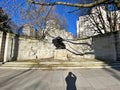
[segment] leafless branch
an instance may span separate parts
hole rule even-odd
[[[47,3],[43,3],[37,2],[33,0],[27,0],[27,1],[32,3],[35,4],[41,5],[44,6],[48,6],[61,5],[75,7],[84,8],[88,8],[93,7],[97,5],[102,4],[108,2],[108,0],[97,0],[91,3],[87,4],[76,4],[64,2],[59,2]]]

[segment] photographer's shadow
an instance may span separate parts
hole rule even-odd
[[[71,72],[70,71],[65,79],[67,85],[66,90],[77,90],[76,85],[76,81],[77,77]]]

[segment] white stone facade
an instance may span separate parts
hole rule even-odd
[[[66,49],[60,50],[56,50],[56,48],[52,43],[50,40],[39,40],[31,39],[23,37],[17,37],[13,34],[7,34],[5,49],[4,60],[4,62],[10,61],[14,59],[15,57],[15,60],[21,60],[44,59],[49,58],[60,59],[60,57],[63,61],[64,59],[71,60],[75,60],[76,58],[79,60],[81,60],[81,58],[88,58],[92,59],[97,58],[101,59],[114,60],[120,60],[120,47],[119,49],[120,43],[120,32],[116,32],[118,33],[113,33],[99,36],[99,35],[92,38],[87,39],[83,40],[74,40],[64,41],[65,46],[66,44]],[[0,43],[1,41],[3,37],[0,37]],[[116,47],[115,44],[117,42],[117,46]],[[115,39],[116,36],[116,40],[117,40],[116,42]],[[2,34],[1,31],[0,34]],[[2,48],[1,45],[0,47]],[[116,53],[117,51],[117,55]],[[114,36],[115,34],[115,37]],[[116,48],[117,47],[117,50]],[[61,55],[58,55],[59,54]]]
[[[98,30],[99,29],[95,26],[97,22],[99,28],[102,33],[105,33],[103,26],[103,25],[105,26],[105,30],[108,32],[112,31],[110,29],[110,25],[107,19],[107,14],[105,10],[105,7],[101,6],[97,6],[99,7],[96,7],[91,10],[91,14],[90,15],[80,16],[78,21],[76,22],[77,26],[77,36],[78,38],[82,38],[96,35],[100,33]],[[114,29],[119,30],[120,30],[120,11],[116,11],[117,20],[116,21],[116,28]],[[101,11],[101,15],[104,22],[103,22],[100,20],[98,12],[100,13]],[[109,12],[111,13],[111,17],[114,18],[115,14],[114,16],[114,11],[111,11],[113,12]],[[113,21],[115,20],[113,20],[112,23],[114,23]]]
[[[89,36],[95,35],[98,33],[94,32],[94,28],[95,28],[90,21],[89,19],[88,21],[89,16],[87,14],[86,16],[82,16],[78,18],[80,19],[77,21],[77,38],[83,38]]]

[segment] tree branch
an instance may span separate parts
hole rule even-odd
[[[114,0],[115,5],[119,8],[117,9],[120,9],[120,0]]]
[[[80,10],[80,7],[79,9],[71,10],[73,11],[69,11],[66,13],[72,13]]]
[[[64,2],[57,2],[49,3],[45,3],[37,2],[33,0],[26,0],[31,3],[40,5],[44,6],[48,6],[61,5],[75,7],[84,8],[88,8],[93,7],[97,5],[102,4],[108,2],[108,0],[98,0],[88,4],[76,4]]]

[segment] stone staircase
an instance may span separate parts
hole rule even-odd
[[[63,69],[72,69],[87,68],[103,68],[116,67],[120,67],[120,61],[119,63],[117,62],[109,62],[105,63],[105,62],[99,60],[93,59],[89,60],[91,59],[82,59],[78,60],[76,59],[72,59],[68,61],[64,60],[52,60],[42,59],[44,60],[40,59],[42,60],[23,60],[19,61],[7,62],[5,64],[1,64],[0,67],[0,68],[13,69],[37,69],[48,70]]]

